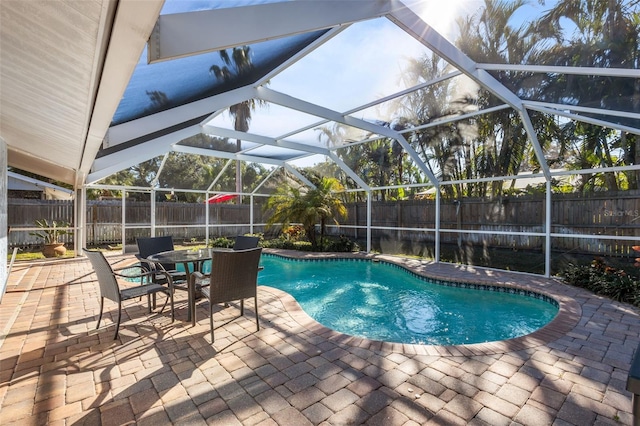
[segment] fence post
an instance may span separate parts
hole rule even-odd
[[[121,239],[122,253],[125,254],[126,252],[126,196],[126,190],[123,189],[122,193],[121,202],[122,209],[121,214],[122,214],[121,219]]]
[[[371,252],[372,248],[372,193],[370,189],[367,192],[367,249],[367,253]]]

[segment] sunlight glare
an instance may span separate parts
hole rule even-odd
[[[480,0],[416,0],[405,2],[414,12],[439,33],[451,41],[454,38],[458,30],[456,20],[460,16],[472,15],[478,10],[481,5]]]

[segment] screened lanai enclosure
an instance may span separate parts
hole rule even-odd
[[[145,2],[145,16],[134,31],[117,33],[122,14],[135,11],[135,2],[119,2],[123,9],[114,14],[110,48],[105,58],[100,86],[108,85],[115,48],[126,45],[122,33],[133,37],[127,52],[129,62],[107,94],[97,91],[95,111],[101,113],[102,128],[90,119],[78,163],[50,177],[76,185],[76,209],[71,211],[76,248],[91,242],[120,241],[125,247],[139,236],[168,235],[187,240],[252,233],[276,236],[280,227],[269,227],[268,199],[285,188],[303,193],[330,177],[339,183],[337,194],[348,212],[326,228],[329,235],[356,242],[361,250],[404,255],[548,275],[558,272],[563,262],[602,256],[629,259],[640,236],[640,2],[636,0],[450,1],[186,1]],[[11,162],[11,151],[30,151],[7,138],[10,166],[38,173],[22,161]],[[225,202],[207,201],[220,194],[230,195]],[[98,109],[104,99],[110,100],[112,108]]]

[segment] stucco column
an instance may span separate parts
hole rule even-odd
[[[5,293],[7,280],[7,264],[8,242],[8,194],[7,187],[8,183],[7,170],[7,146],[4,140],[0,136],[0,300]]]

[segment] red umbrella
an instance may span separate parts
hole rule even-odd
[[[207,199],[206,203],[212,204],[217,203],[221,203],[232,199],[238,196],[235,194],[217,194]]]

